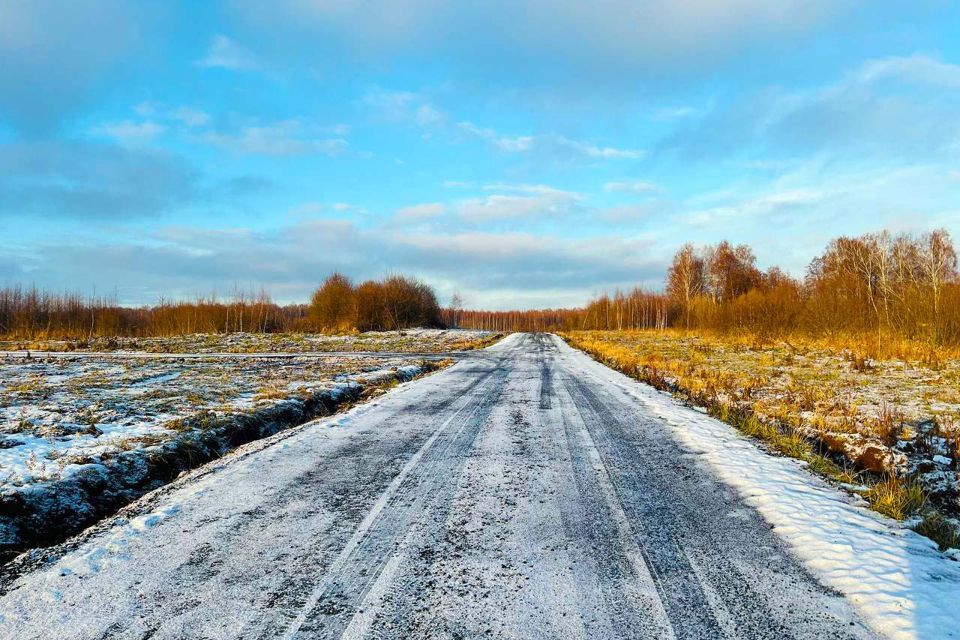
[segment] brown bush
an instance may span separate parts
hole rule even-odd
[[[314,330],[328,332],[335,332],[349,330],[354,326],[357,311],[353,285],[349,279],[341,273],[335,272],[328,277],[321,286],[312,296],[308,311],[309,323]]]
[[[400,276],[390,276],[381,281],[366,281],[355,287],[350,285],[349,280],[338,274],[333,274],[315,294],[308,313],[317,330],[334,330],[355,329],[361,331],[395,330],[411,327],[436,327],[442,325],[440,308],[432,288],[416,279]]]

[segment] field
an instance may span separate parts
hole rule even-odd
[[[107,353],[83,353],[82,349],[106,349],[107,344],[71,345],[60,343],[59,353],[8,354],[0,359],[0,551],[20,549],[29,542],[49,541],[165,482],[182,472],[248,441],[254,440],[335,410],[340,405],[444,365],[446,352],[485,345],[494,338],[485,332],[413,331],[338,337],[250,335],[204,336],[110,343],[115,349]],[[264,358],[260,350],[289,355]]]
[[[960,360],[872,359],[820,343],[792,339],[758,345],[754,340],[667,332],[585,331],[566,334],[567,340],[609,365],[664,390],[675,392],[719,417],[764,440],[783,453],[808,460],[814,468],[860,490],[876,509],[900,519],[918,515],[932,505],[947,517],[960,514],[958,471],[960,439]]]
[[[495,340],[498,334],[486,331],[423,329],[408,329],[400,331],[369,332],[344,335],[332,335],[301,333],[261,333],[195,334],[164,337],[133,338],[115,337],[94,337],[84,340],[0,340],[0,351],[94,351],[126,351],[156,353],[287,353],[354,352],[439,353],[480,348]]]

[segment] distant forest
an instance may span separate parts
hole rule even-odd
[[[264,290],[257,293],[237,292],[224,302],[213,296],[190,301],[162,302],[154,306],[133,308],[121,306],[109,298],[90,298],[77,294],[56,294],[32,288],[8,287],[0,290],[0,335],[8,339],[54,339],[77,340],[116,336],[133,337],[168,336],[199,333],[255,332],[259,333],[379,331],[418,327],[442,327],[441,310],[433,289],[419,280],[402,276],[392,276],[355,285],[345,276],[335,273],[326,279],[313,295],[310,304],[276,305]]]
[[[923,341],[937,345],[960,345],[960,283],[956,251],[948,232],[940,230],[921,235],[878,233],[834,239],[809,265],[802,280],[790,276],[776,266],[761,272],[751,247],[724,242],[700,248],[687,243],[673,256],[662,293],[643,290],[617,291],[596,298],[582,308],[515,311],[462,310],[458,298],[442,309],[432,287],[416,279],[398,275],[356,284],[338,272],[326,278],[307,304],[279,306],[265,293],[237,293],[226,302],[212,298],[183,302],[161,302],[153,307],[127,308],[108,298],[90,298],[75,294],[57,294],[16,286],[0,289],[0,335],[10,339],[81,339],[108,336],[166,336],[190,333],[272,332],[344,332],[445,326],[502,331],[681,329],[747,333],[763,338],[798,333],[827,337],[839,334],[874,335],[878,343],[889,337]]]
[[[762,338],[800,333],[828,337],[840,334],[874,335],[879,343],[886,337],[920,340],[938,345],[960,345],[960,281],[957,254],[947,230],[938,230],[922,235],[875,233],[853,238],[841,237],[830,242],[823,254],[811,260],[803,279],[793,278],[775,266],[763,272],[757,266],[753,250],[747,245],[734,246],[727,242],[699,248],[687,243],[675,254],[666,275],[663,293],[639,289],[602,295],[580,309],[493,312],[445,310],[447,322],[453,316],[459,326],[507,331],[664,329],[669,328],[749,333]]]

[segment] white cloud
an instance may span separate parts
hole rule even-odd
[[[513,136],[502,135],[493,129],[479,126],[469,121],[462,121],[457,123],[459,130],[467,134],[489,141],[495,148],[508,153],[542,153],[559,158],[574,159],[641,159],[647,154],[644,150],[601,146],[591,143],[574,140],[564,136],[550,133],[544,134]]]
[[[700,114],[701,110],[692,107],[684,106],[682,107],[662,107],[651,110],[651,118],[655,120],[675,120],[694,116]]]
[[[563,144],[592,158],[636,159],[640,159],[647,155],[645,151],[637,149],[623,149],[611,147],[599,147],[595,145],[581,143],[563,138],[561,138]]]
[[[603,189],[608,192],[618,192],[638,194],[647,194],[658,190],[658,187],[652,183],[644,181],[615,181],[605,183]]]
[[[199,127],[208,124],[210,120],[209,114],[200,110],[182,106],[170,112],[169,117],[182,123],[190,127]]]
[[[492,128],[480,126],[470,121],[459,121],[453,124],[449,115],[431,102],[423,94],[409,91],[393,91],[376,88],[364,96],[363,103],[383,119],[396,122],[409,122],[431,132],[455,132],[489,142],[494,148],[507,153],[539,153],[561,159],[641,159],[647,154],[644,150],[621,148],[574,140],[562,135],[552,133],[512,136],[502,134]]]
[[[418,222],[439,217],[446,213],[447,207],[442,203],[423,203],[402,208],[397,211],[395,215],[395,220],[406,222]]]
[[[443,112],[429,104],[425,104],[418,107],[416,111],[416,123],[422,127],[434,126],[445,121],[446,117]]]
[[[943,62],[929,56],[918,54],[910,56],[888,57],[867,62],[854,76],[855,80],[860,83],[870,83],[890,79],[926,84],[951,89],[960,89],[960,66]]]
[[[165,126],[151,121],[137,122],[126,120],[122,121],[102,124],[91,131],[95,134],[103,135],[114,139],[123,144],[141,144],[155,138],[166,130]]]
[[[501,150],[511,153],[528,152],[532,150],[536,141],[533,136],[519,136],[514,138],[506,137],[497,138],[494,142],[495,146]]]
[[[448,288],[438,291],[444,299],[456,288],[468,293],[470,304],[497,307],[521,305],[541,306],[584,302],[591,291],[630,286],[638,282],[660,283],[664,265],[650,256],[650,240],[640,237],[625,237],[621,234],[570,239],[542,233],[441,232],[421,227],[406,229],[395,225],[372,228],[361,227],[348,220],[314,219],[297,221],[269,230],[187,227],[166,229],[137,241],[70,241],[34,247],[26,263],[37,266],[34,278],[40,287],[56,281],[59,273],[72,273],[78,281],[94,282],[106,289],[119,288],[123,303],[138,304],[155,302],[158,295],[188,298],[201,291],[230,290],[237,281],[264,287],[281,302],[305,301],[323,275],[338,269],[358,280],[377,277],[392,270],[410,274]]]
[[[247,124],[234,129],[212,129],[208,127],[212,120],[211,116],[203,110],[187,106],[170,107],[152,102],[144,102],[134,106],[134,112],[146,120],[140,122],[124,121],[102,125],[93,130],[96,134],[105,135],[129,143],[144,142],[168,130],[175,131],[186,135],[188,140],[210,144],[244,155],[288,156],[321,155],[337,155],[347,151],[350,143],[342,137],[350,133],[350,127],[344,123],[330,126],[312,124],[296,118],[276,122]]]
[[[834,158],[847,157],[858,162],[869,156],[884,158],[899,157],[911,162],[943,159],[960,151],[960,103],[955,98],[960,82],[960,66],[944,63],[924,55],[869,60],[852,69],[835,81],[810,88],[786,90],[779,86],[769,87],[745,96],[736,102],[719,108],[688,126],[680,127],[661,144],[661,149],[684,153],[685,159],[706,160],[734,155],[739,162],[763,162],[770,164],[818,154],[831,154]]]
[[[388,90],[381,87],[375,87],[364,95],[361,102],[381,119],[400,122],[405,121],[418,121],[418,113],[422,108],[424,121],[431,120],[431,116],[438,116],[442,113],[435,107],[421,94],[409,91]]]
[[[489,139],[494,139],[498,138],[498,134],[494,129],[481,127],[469,121],[462,121],[457,123],[458,128],[465,133],[482,138]]]
[[[210,68],[221,68],[231,70],[249,70],[259,68],[259,63],[253,55],[243,47],[231,39],[223,35],[216,35],[206,56],[196,63],[200,66]]]
[[[711,224],[734,218],[750,218],[780,216],[796,208],[813,206],[821,203],[834,194],[830,190],[813,188],[796,188],[787,190],[772,192],[744,198],[732,204],[694,211],[688,214],[687,220],[690,225]]]
[[[236,153],[247,155],[285,156],[320,155],[337,155],[345,152],[349,146],[348,142],[341,138],[317,137],[311,129],[298,120],[287,120],[261,125],[245,126],[234,132],[207,132],[199,138],[208,143],[228,149]]]
[[[543,185],[486,185],[485,190],[506,191],[479,198],[474,198],[461,201],[456,207],[457,216],[465,222],[476,223],[484,223],[536,218],[550,218],[571,213],[584,200],[580,194]]]
[[[483,190],[490,191],[499,191],[547,196],[558,198],[562,198],[579,201],[583,199],[583,195],[577,192],[561,189],[547,185],[539,184],[513,183],[490,183],[483,185]]]
[[[171,123],[176,123],[192,127],[201,127],[207,125],[211,119],[209,114],[202,110],[187,106],[181,106],[173,108],[152,102],[142,102],[134,107],[134,112],[139,116],[146,119],[160,120]]]

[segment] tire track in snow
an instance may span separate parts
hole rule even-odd
[[[415,520],[448,500],[443,500],[453,489],[449,476],[456,476],[456,462],[461,462],[498,397],[509,369],[498,367],[489,374],[489,381],[477,386],[457,412],[441,425],[424,445],[408,462],[382,495],[314,590],[300,613],[282,636],[287,639],[295,638],[302,632],[316,638],[336,637],[357,613],[361,603],[392,558],[410,546],[403,542]]]
[[[570,407],[583,426],[583,438],[593,450],[597,472],[609,477],[609,500],[621,514],[630,509],[634,530],[631,534],[655,585],[678,638],[722,637],[721,630],[703,589],[673,532],[677,527],[667,521],[671,514],[650,501],[629,500],[625,506],[619,494],[626,494],[635,498],[657,495],[659,486],[639,482],[638,474],[630,470],[636,465],[614,446],[609,430],[615,420],[610,408],[596,404],[582,382],[568,377],[563,380],[563,387],[571,395]],[[623,491],[624,482],[631,484],[627,491]],[[621,488],[619,493],[613,488],[614,482]],[[603,449],[602,455],[595,442]]]
[[[242,580],[245,572],[238,570],[235,556],[242,540],[263,532],[267,521],[267,530],[287,528],[283,520],[295,521],[301,518],[303,508],[335,514],[326,526],[312,532],[315,543],[296,548],[288,539],[276,557],[285,561],[273,571],[284,579],[275,581],[275,587],[264,591],[258,602],[257,610],[266,610],[301,606],[303,589],[310,589],[313,583],[303,576],[301,567],[327,567],[332,560],[327,542],[338,538],[347,539],[366,512],[357,513],[355,505],[375,502],[377,495],[391,481],[366,478],[362,475],[371,467],[377,469],[377,476],[385,477],[400,470],[397,460],[408,460],[422,448],[427,437],[415,438],[386,445],[379,436],[347,440],[334,459],[318,458],[314,464],[282,486],[265,488],[261,503],[254,508],[238,512],[228,521],[218,523],[218,545],[203,545],[179,568],[184,580],[204,583],[215,577],[228,580]],[[432,398],[426,403],[414,399],[399,406],[396,413],[403,416],[407,411],[443,418],[461,410],[464,402],[494,374],[493,370],[477,369],[477,375],[468,377],[468,384],[456,384],[451,393]],[[245,637],[273,637],[277,629],[264,617],[247,625],[242,632]],[[152,606],[145,602],[144,615],[152,615]],[[296,582],[304,585],[302,589],[295,589]]]
[[[598,584],[605,618],[611,622],[610,634],[625,638],[674,638],[674,633],[664,607],[662,590],[657,577],[646,564],[644,551],[636,543],[626,515],[613,488],[607,471],[584,421],[577,413],[563,379],[556,381],[549,394],[557,401],[546,417],[559,432],[560,444],[569,460],[571,485],[560,499],[560,506],[567,535],[574,539],[585,535],[589,546],[591,568],[595,576],[581,575],[580,586]],[[584,601],[594,594],[584,593]]]
[[[659,578],[663,602],[678,638],[820,638],[830,614],[806,608],[804,598],[809,596],[810,588],[796,582],[786,570],[779,586],[782,592],[769,593],[759,587],[770,584],[757,580],[767,572],[777,578],[777,569],[790,567],[781,556],[773,555],[768,567],[756,564],[763,556],[752,551],[779,544],[766,527],[758,528],[754,537],[743,537],[730,546],[721,533],[737,539],[738,528],[713,521],[711,508],[722,504],[723,494],[714,494],[705,486],[703,496],[696,493],[697,470],[685,470],[677,458],[683,453],[648,420],[628,421],[624,419],[636,410],[618,412],[619,399],[603,390],[603,385],[588,384],[588,378],[568,376],[564,379],[589,432],[593,437],[653,574]],[[783,599],[787,593],[795,595],[796,610],[783,610]],[[839,631],[830,637],[860,637],[861,630]]]

